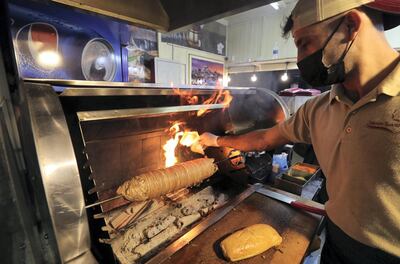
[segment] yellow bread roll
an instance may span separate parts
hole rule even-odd
[[[228,260],[232,261],[236,261],[241,260],[252,257],[261,253],[267,250],[272,247],[279,245],[282,241],[282,238],[273,227],[265,224],[256,224],[235,232],[226,238],[221,242],[221,247],[224,255]]]

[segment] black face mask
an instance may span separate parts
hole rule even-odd
[[[342,23],[344,19],[344,16],[338,25],[328,38],[322,48],[314,53],[308,56],[299,62],[297,64],[300,71],[302,77],[306,82],[312,86],[317,87],[330,85],[344,82],[346,73],[345,70],[344,59],[347,53],[350,49],[354,41],[354,38],[350,44],[345,50],[339,59],[337,63],[333,64],[329,67],[327,67],[322,63],[323,57],[323,52],[327,45]]]

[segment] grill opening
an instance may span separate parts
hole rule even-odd
[[[257,128],[266,128],[271,126],[284,116],[281,106],[269,96],[252,90],[248,93],[236,95],[229,109],[224,109],[217,105],[211,106],[211,111],[201,117],[196,117],[197,109],[205,106],[192,106],[182,105],[182,98],[178,96],[143,96],[121,97],[108,96],[102,97],[81,97],[77,96],[65,97],[60,97],[70,131],[78,164],[86,205],[115,196],[115,190],[122,183],[135,175],[164,167],[165,162],[162,147],[169,138],[168,130],[175,121],[185,121],[185,127],[200,133],[207,131],[217,134],[231,133],[236,134]],[[131,204],[123,199],[119,199],[87,210],[92,244],[92,251],[100,263],[118,263],[116,255],[121,262],[121,257],[114,245],[110,246],[112,241],[106,225],[113,217],[112,213],[123,208],[140,207],[140,203]],[[243,185],[238,185],[226,176],[230,176],[244,185],[248,183],[248,178],[251,173],[259,171],[257,166],[242,166],[236,167],[227,162],[219,166],[220,170],[216,176],[187,192],[177,193],[189,201],[191,196],[205,192],[206,196],[213,192],[214,201],[223,194],[221,199],[228,199],[237,195],[243,190]],[[231,153],[232,149],[222,148],[211,148],[206,150],[207,155],[218,160],[224,159]],[[178,162],[194,159],[200,156],[182,147],[178,147],[177,152]],[[145,262],[157,252],[150,250],[147,254],[140,256],[138,263]],[[199,221],[191,219],[186,227],[180,231],[188,230],[193,222]],[[265,164],[265,161],[255,161],[254,164]],[[155,220],[160,215],[152,213]],[[208,96],[202,96],[200,103]],[[207,217],[207,213],[203,213],[202,218]],[[164,242],[156,247],[165,246]],[[175,206],[171,200],[170,206]],[[176,225],[177,218],[172,223]]]

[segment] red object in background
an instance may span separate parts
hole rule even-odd
[[[396,14],[400,15],[400,0],[375,0],[375,1],[366,5],[372,8],[377,9],[381,11],[389,13]]]
[[[57,51],[58,41],[58,35],[56,30],[52,25],[43,23],[35,23],[30,25],[29,36],[30,45],[34,45],[36,49],[41,51],[46,50],[48,50]]]
[[[49,24],[45,23],[33,23],[29,25],[28,40],[28,44],[29,50],[33,58],[38,62],[40,53],[44,51],[48,51],[57,52],[58,48],[58,35],[57,31],[55,27]]]
[[[313,96],[321,94],[321,92],[320,90],[312,89],[292,88],[288,88],[279,92],[279,95],[282,96]]]

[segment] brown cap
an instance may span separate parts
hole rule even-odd
[[[383,21],[385,30],[390,29],[400,24],[400,0],[299,0],[292,12],[292,18],[294,22],[292,30],[294,32],[300,29],[325,20],[350,10],[365,5],[383,12]]]

